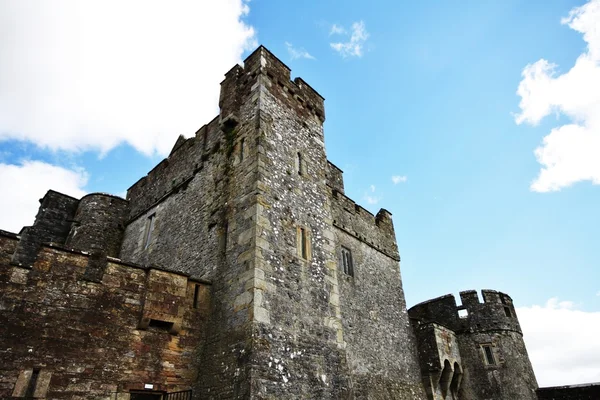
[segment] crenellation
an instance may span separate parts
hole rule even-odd
[[[327,185],[331,187],[333,191],[338,192],[344,194],[344,190],[343,171],[339,167],[335,166],[332,162],[328,160],[327,165],[326,175],[327,181]]]
[[[391,219],[391,213],[383,209],[375,216],[364,208],[358,205],[351,199],[342,193],[332,189],[332,209],[333,225],[337,228],[341,229],[349,234],[354,236],[361,241],[392,258],[398,261],[400,260]]]

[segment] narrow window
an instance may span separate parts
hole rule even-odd
[[[34,369],[32,373],[31,377],[28,383],[27,389],[25,395],[26,398],[33,398],[37,384],[38,379],[40,371],[39,369]]]
[[[227,247],[228,235],[228,224],[229,223],[225,222],[222,228],[222,231],[220,237],[220,241],[219,245],[222,252],[225,252]]]
[[[297,171],[298,175],[303,175],[303,161],[301,153],[298,152],[297,155]]]
[[[492,348],[492,346],[488,344],[481,345],[481,346],[484,352],[486,365],[496,365],[496,363]]]
[[[512,314],[510,308],[508,306],[504,306],[504,310],[506,317],[512,317]]]
[[[306,232],[305,228],[300,228],[300,238],[301,252],[301,256],[303,259],[307,259],[307,241]]]
[[[200,285],[196,284],[195,283],[194,297],[193,304],[193,308],[196,309],[198,308],[199,298],[199,293]]]
[[[152,213],[147,219],[146,224],[146,228],[144,245],[144,249],[147,249],[151,243],[152,235],[154,227],[155,213]]]
[[[151,319],[148,326],[150,328],[156,328],[157,330],[161,330],[170,331],[173,327],[174,323],[172,322],[163,321],[154,319]]]
[[[240,162],[243,161],[244,157],[245,145],[245,138],[242,138],[240,142]]]
[[[344,273],[350,276],[354,276],[353,263],[351,250],[347,248],[343,247],[341,251],[342,255],[342,264]]]
[[[468,310],[464,309],[460,309],[462,310],[458,310],[459,319],[460,318],[467,318],[468,316]]]

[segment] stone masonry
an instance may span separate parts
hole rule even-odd
[[[324,144],[324,98],[300,78],[290,79],[290,69],[261,45],[241,66],[232,67],[221,84],[220,114],[189,138],[179,137],[169,155],[128,190],[126,199],[96,192],[78,200],[50,190],[43,199],[34,224],[17,234],[0,231],[0,398],[97,399],[169,399],[169,393],[182,391],[196,399],[500,399],[537,399],[537,386],[510,296],[494,291],[483,291],[483,303],[473,291],[461,293],[462,305],[458,306],[451,295],[431,300],[407,310],[399,267],[400,259],[391,214],[383,208],[375,216],[345,195],[342,171],[327,159]]]

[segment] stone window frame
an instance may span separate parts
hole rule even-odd
[[[43,368],[30,368],[32,369],[21,370],[14,387],[12,397],[21,398],[45,398],[47,394],[50,382],[53,373]]]
[[[490,367],[494,367],[499,365],[497,356],[494,351],[494,345],[491,343],[481,343],[480,346],[482,356],[485,366]]]
[[[302,225],[298,225],[296,231],[296,240],[297,256],[301,259],[306,261],[310,260],[312,255],[311,236],[311,230],[306,226]]]
[[[354,277],[354,265],[352,253],[351,249],[345,246],[341,246],[341,250],[340,250],[342,270],[347,276]]]
[[[146,219],[146,223],[144,233],[144,242],[143,246],[144,250],[148,249],[152,241],[153,232],[155,227],[156,213],[157,212],[151,212]]]

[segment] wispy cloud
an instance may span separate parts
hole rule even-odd
[[[286,48],[287,46],[288,53],[292,60],[303,58],[306,59],[315,59],[315,57],[310,54],[310,53],[303,48],[295,48],[291,43],[287,42],[285,42]]]
[[[407,181],[407,176],[405,176],[395,175],[394,177],[393,175],[391,179],[395,186],[396,185],[401,182],[403,183]]]
[[[595,334],[600,328],[600,312],[588,312],[580,309],[579,306],[569,301],[560,301],[556,298],[550,298],[545,305],[534,305],[530,307],[521,307],[516,310],[523,332],[529,355],[534,368],[537,379],[540,386],[554,386],[592,382],[600,381],[600,366],[597,361],[600,357],[600,342],[596,340]]]
[[[368,204],[373,205],[379,203],[382,197],[376,196],[375,191],[376,193],[376,189],[375,185],[370,185],[369,189],[370,190],[365,193],[364,198]]]
[[[517,93],[521,98],[519,106],[521,111],[515,118],[517,124],[525,123],[536,125],[547,116],[553,114],[562,114],[571,119],[569,123],[553,128],[534,152],[536,159],[541,166],[539,174],[529,188],[536,192],[547,192],[556,191],[580,181],[590,181],[594,184],[600,184],[600,159],[597,155],[600,151],[600,32],[597,25],[600,18],[600,0],[591,0],[585,5],[572,9],[568,17],[560,21],[581,34],[587,45],[587,50],[579,56],[570,70],[562,74],[557,73],[556,65],[544,59],[538,61],[525,67],[522,72],[522,80],[519,85]]]
[[[369,36],[363,21],[359,21],[352,24],[351,32],[347,41],[343,42],[334,42],[330,43],[331,48],[338,52],[343,57],[363,57],[363,48],[365,43]],[[342,26],[333,25],[330,34],[335,31],[336,34],[340,34],[348,36],[348,34]]]
[[[345,28],[342,27],[342,26],[335,24],[333,24],[330,30],[329,36],[330,35],[341,34],[345,34],[346,32]]]

